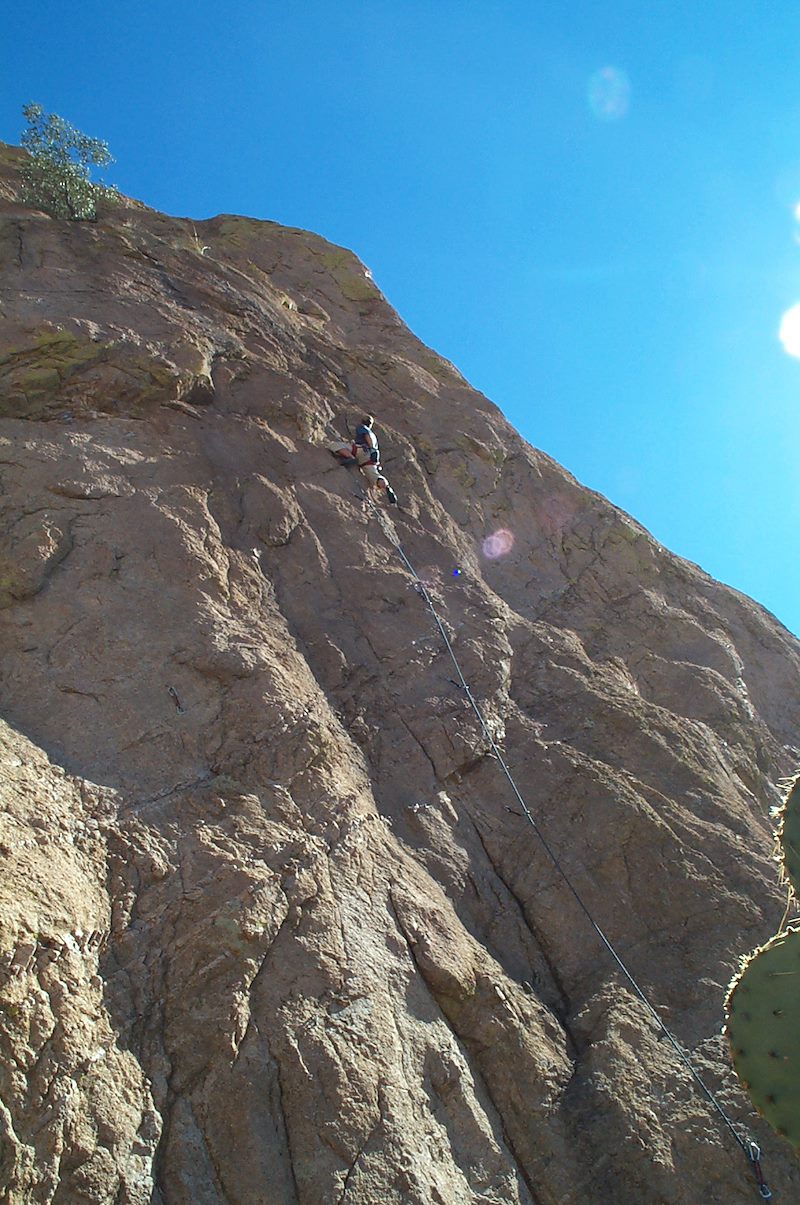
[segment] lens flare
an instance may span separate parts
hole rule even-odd
[[[595,117],[602,121],[612,121],[619,120],[627,114],[630,105],[631,87],[629,79],[625,72],[608,65],[594,73],[588,81],[587,96],[589,107]]]
[[[484,556],[491,560],[496,559],[507,554],[513,546],[514,542],[513,534],[507,529],[500,529],[483,539],[482,549]]]
[[[796,304],[787,310],[782,317],[779,330],[779,338],[786,354],[800,359],[800,304]]]

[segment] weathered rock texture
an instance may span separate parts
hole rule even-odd
[[[394,532],[432,592],[463,669],[537,821],[574,885],[733,1119],[759,1135],[771,1184],[785,1202],[800,1199],[800,1171],[789,1149],[752,1115],[728,1065],[720,1032],[724,989],[740,955],[774,931],[786,898],[776,879],[770,816],[780,778],[798,766],[800,647],[766,611],[660,547],[645,530],[519,438],[493,406],[405,328],[355,257],[308,233],[232,216],[192,224],[125,203],[89,225],[57,222],[14,201],[19,152],[3,149],[0,224],[2,779],[0,1181],[8,1203],[207,1205],[489,1203],[552,1205],[753,1202],[756,1184],[738,1147],[619,973],[523,818],[462,691],[424,601],[385,533]],[[357,483],[321,447],[365,411],[377,413],[386,467],[405,509],[379,519],[353,495]],[[492,560],[482,541],[501,528],[513,534],[513,548]]]

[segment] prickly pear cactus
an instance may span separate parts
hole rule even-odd
[[[783,810],[779,833],[784,862],[784,869],[796,897],[800,897],[800,778],[798,778],[790,791]]]
[[[800,1151],[800,931],[791,931],[776,936],[750,958],[729,996],[727,1030],[735,1069],[755,1105],[777,1132],[785,1137]]]
[[[755,1106],[779,1134],[785,1137],[800,1151],[800,929],[790,929],[777,935],[750,956],[730,988],[727,1000],[727,1030],[734,1067]],[[800,895],[800,782],[799,778],[791,789],[784,808],[779,832],[786,874],[796,895]]]

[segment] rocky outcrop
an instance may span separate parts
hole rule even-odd
[[[405,328],[355,257],[310,234],[228,215],[194,224],[123,202],[92,224],[62,223],[19,206],[14,186],[20,154],[7,147],[0,159],[1,627],[3,688],[0,916],[0,1180],[8,1201],[129,1205],[501,1203],[645,1205],[752,1201],[756,1187],[742,1153],[610,958],[511,795],[414,578],[392,544],[398,539],[428,589],[485,720],[550,847],[596,919],[734,1121],[758,1135],[772,1187],[788,1202],[800,1189],[793,1153],[754,1118],[728,1064],[720,1031],[724,990],[740,954],[773,933],[786,903],[772,859],[771,807],[798,760],[800,647],[766,611],[660,547],[644,529],[520,439],[493,406]],[[377,515],[322,446],[366,411],[377,413],[385,465],[403,509]]]

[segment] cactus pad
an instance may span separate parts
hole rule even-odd
[[[800,930],[790,930],[778,935],[751,956],[729,992],[727,1030],[734,1066],[755,1105],[778,1133],[785,1137],[800,1152]]]
[[[783,810],[779,836],[783,853],[785,873],[791,883],[796,897],[800,898],[800,777],[795,782],[788,796]]]

